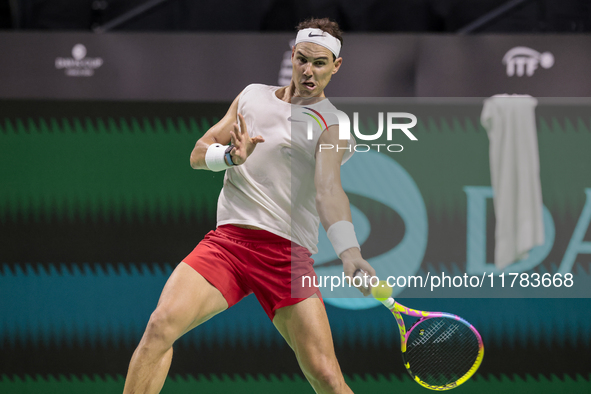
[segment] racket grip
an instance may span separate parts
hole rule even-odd
[[[361,269],[357,269],[354,274],[353,277],[353,279],[358,278],[356,277],[362,278],[367,275],[366,271],[365,271]],[[363,286],[363,280],[362,282],[362,286],[359,286],[362,288],[366,290],[369,290],[369,286]]]

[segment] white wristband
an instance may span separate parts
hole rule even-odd
[[[348,221],[340,221],[331,225],[327,231],[327,235],[338,257],[340,257],[341,253],[350,248],[356,247],[360,250],[360,247],[355,234],[354,227],[352,223]]]
[[[205,161],[206,165],[211,171],[218,172],[232,167],[225,162],[225,152],[228,146],[224,146],[218,143],[214,143],[209,146],[206,152],[205,157]]]

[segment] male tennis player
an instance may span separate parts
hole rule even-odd
[[[217,226],[176,268],[167,282],[129,367],[124,393],[157,393],[161,390],[171,363],[174,342],[185,333],[236,303],[250,293],[254,293],[267,314],[294,352],[304,374],[317,393],[352,393],[345,382],[335,355],[328,319],[318,288],[304,284],[302,276],[315,276],[311,254],[316,251],[319,222],[323,225],[342,263],[345,275],[351,277],[358,268],[374,276],[376,271],[362,258],[352,223],[349,201],[340,183],[340,167],[352,150],[347,148],[353,141],[339,140],[338,125],[328,120],[326,128],[310,139],[294,134],[292,112],[296,102],[308,111],[325,114],[335,109],[325,98],[324,89],[343,62],[339,56],[342,40],[338,25],[326,19],[312,19],[300,24],[292,53],[293,75],[289,86],[248,85],[234,101],[225,116],[198,140],[191,154],[190,163],[194,169],[226,171],[223,187],[218,201]],[[321,144],[338,146],[343,149],[317,149]]]

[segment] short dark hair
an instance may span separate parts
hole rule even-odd
[[[332,21],[328,18],[311,18],[299,23],[296,27],[297,31],[299,31],[308,28],[317,28],[322,30],[326,32],[336,38],[340,41],[341,45],[343,44],[342,31],[339,26],[337,22]],[[333,53],[333,60],[336,60],[336,55],[335,57]]]

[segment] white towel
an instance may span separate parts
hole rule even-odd
[[[521,259],[527,258],[529,252],[533,247],[544,243],[544,230],[543,223],[541,186],[539,174],[539,158],[535,116],[536,99],[530,96],[516,95],[497,95],[485,100],[481,118],[482,125],[487,130],[490,142],[489,154],[492,186],[494,191],[494,206],[496,218],[495,249],[495,266],[500,270]]]

